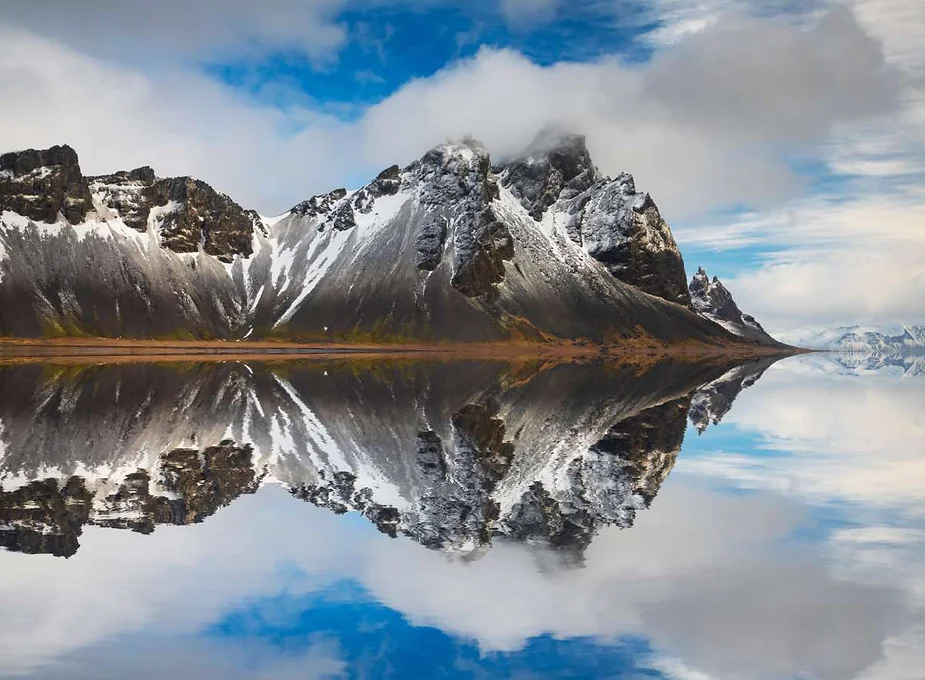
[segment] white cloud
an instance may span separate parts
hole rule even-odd
[[[675,230],[680,243],[687,246],[731,248],[753,247],[773,249],[765,264],[726,281],[741,307],[761,320],[769,331],[785,333],[798,329],[855,324],[887,326],[900,321],[913,322],[925,319],[925,192],[913,186],[879,194],[868,191],[854,192],[849,183],[840,195],[817,197],[791,203],[780,209],[746,215],[716,226],[696,226]]]
[[[743,391],[723,425],[756,437],[758,446],[786,453],[782,456],[754,456],[733,451],[680,460],[676,472],[701,474],[732,480],[744,487],[777,489],[815,505],[849,503],[871,512],[889,510],[920,522],[925,516],[925,418],[920,405],[925,402],[925,380],[900,381],[894,378],[827,376],[810,371],[816,358],[793,358],[775,365],[762,378],[759,389]]]
[[[338,22],[337,15],[344,5],[344,0],[177,0],[150,2],[143,0],[88,0],[78,3],[67,0],[4,0],[2,21],[62,42],[78,50],[119,60],[146,63],[172,63],[185,59],[206,59],[224,56],[239,56],[271,50],[296,50],[321,65],[334,58],[347,39],[346,28]]]
[[[718,494],[690,484],[672,484],[638,520],[634,530],[605,529],[589,547],[583,569],[561,569],[553,558],[526,546],[501,543],[475,563],[460,563],[405,539],[393,540],[270,488],[239,500],[200,526],[159,529],[149,537],[116,530],[88,529],[76,556],[66,561],[46,557],[0,553],[6,578],[0,586],[6,616],[0,622],[0,654],[7,670],[73,677],[75,666],[125,663],[115,651],[130,635],[180,644],[209,648],[195,633],[235,611],[250,612],[263,599],[258,615],[285,622],[292,603],[344,578],[356,579],[375,599],[403,614],[412,625],[434,627],[477,642],[483,652],[520,650],[529,638],[546,633],[558,638],[591,636],[604,643],[628,635],[647,637],[660,658],[650,663],[698,678],[695,672],[721,677],[762,678],[808,672],[817,677],[846,678],[877,661],[881,642],[903,612],[890,588],[834,579],[824,564],[807,552],[779,551],[779,545],[799,524],[802,516],[796,507],[766,495],[740,496]],[[333,652],[313,655],[322,671],[337,671],[339,661]],[[229,658],[238,658],[243,641],[235,641]],[[293,540],[293,525],[311,541]],[[835,609],[842,614],[836,627],[828,614]],[[718,517],[736,517],[736,522],[717,522]],[[169,658],[170,645],[160,655]]]
[[[501,0],[500,9],[507,23],[514,29],[526,28],[539,23],[543,23],[553,19],[559,4],[559,0]]]
[[[821,136],[835,123],[882,104],[874,49],[848,18],[821,26],[816,34],[781,28],[771,34],[799,46],[807,56],[826,60],[825,80],[834,76],[854,93],[849,98],[806,79],[798,60],[766,49],[766,27],[741,18],[732,30],[718,29],[711,40],[694,43],[648,67],[629,67],[615,60],[541,67],[514,52],[483,50],[476,58],[449,67],[431,78],[414,81],[352,123],[342,123],[295,106],[282,110],[257,106],[195,74],[175,72],[152,75],[84,57],[57,44],[7,29],[0,51],[0,83],[18,104],[0,112],[0,147],[10,148],[70,141],[94,173],[149,162],[161,173],[196,173],[265,213],[285,209],[313,190],[321,190],[373,167],[409,161],[446,137],[473,134],[501,154],[521,150],[542,125],[555,121],[586,131],[599,165],[612,174],[629,168],[673,217],[732,203],[764,203],[791,194],[798,181],[783,162],[762,147],[770,141],[785,146]],[[810,113],[782,127],[729,122],[751,117],[768,97],[749,84],[771,68],[780,87],[795,79]],[[751,41],[760,47],[756,73],[745,67],[739,73],[739,108],[730,110],[721,100],[737,87],[702,68],[704,62],[726,53],[739,59]],[[696,84],[694,100],[673,95],[667,81],[676,76]],[[836,46],[847,43],[859,57],[831,65],[825,56]],[[712,123],[707,109],[711,94],[716,102],[716,120]]]

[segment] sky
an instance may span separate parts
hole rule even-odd
[[[444,140],[470,135],[484,142],[496,159],[516,155],[544,125],[556,124],[584,134],[596,163],[609,175],[631,171],[640,190],[649,191],[671,224],[690,271],[700,266],[721,277],[744,308],[777,334],[838,325],[892,326],[925,321],[925,22],[922,0],[266,0],[256,4],[247,0],[0,0],[0,150],[68,144],[76,148],[88,175],[151,164],[160,176],[195,175],[267,216],[280,213],[315,193],[365,183],[387,165],[408,163]]]

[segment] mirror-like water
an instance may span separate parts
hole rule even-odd
[[[877,363],[813,354],[774,362],[522,364],[483,362],[331,361],[73,366],[38,363],[0,366],[0,667],[0,677],[67,678],[431,678],[810,678],[921,679],[925,649],[925,380],[916,361]]]

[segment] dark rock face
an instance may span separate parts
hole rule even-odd
[[[346,197],[347,191],[343,188],[339,188],[326,194],[318,195],[306,200],[292,208],[291,213],[301,216],[315,217],[326,214],[331,211],[338,202]]]
[[[345,471],[337,471],[328,480],[323,473],[321,481],[315,484],[298,485],[291,490],[292,495],[319,507],[326,508],[337,514],[342,514],[355,509],[368,519],[382,532],[393,537],[397,536],[401,518],[399,511],[395,508],[378,504],[372,501],[372,491],[367,488],[357,489],[357,476]]]
[[[694,311],[720,324],[735,335],[764,344],[775,345],[781,344],[766,332],[753,316],[743,313],[738,307],[731,294],[716,276],[711,280],[703,268],[699,268],[691,281],[689,288]]]
[[[70,146],[55,146],[45,150],[28,150],[3,154],[0,158],[0,212],[9,210],[36,221],[54,223],[60,214],[73,225],[82,222],[93,206],[92,198],[86,181],[81,172],[76,152]]]
[[[130,171],[124,171],[108,176],[91,178],[93,191],[100,195],[103,204],[117,213],[129,227],[141,232],[147,231],[152,214],[155,210],[154,226],[160,233],[163,246],[177,253],[196,253],[200,248],[224,262],[231,262],[235,255],[251,256],[253,231],[259,228],[259,217],[252,211],[246,211],[227,196],[216,191],[205,182],[187,177],[156,179],[152,168],[145,167]]]
[[[255,492],[259,484],[259,478],[251,463],[252,446],[237,447],[229,440],[201,451],[194,449],[178,449],[165,453],[161,458],[159,486],[166,493],[162,495],[150,492],[152,479],[147,471],[141,470],[128,476],[127,480],[116,493],[104,498],[103,507],[91,521],[95,525],[128,529],[143,533],[153,532],[157,524],[187,525],[200,522],[242,495]]]
[[[568,550],[578,561],[601,526],[612,525],[627,529],[633,525],[637,510],[649,507],[672,468],[682,446],[690,397],[685,397],[644,411],[639,414],[616,423],[598,443],[585,455],[575,459],[567,469],[568,489],[551,494],[540,482],[534,483],[518,502],[503,523],[503,534],[518,540],[545,543],[553,547]]]
[[[146,232],[148,219],[152,205],[150,198],[146,195],[148,190],[154,183],[156,178],[152,168],[146,166],[130,171],[121,171],[109,176],[94,178],[93,183],[94,190],[100,193],[104,204],[117,212],[127,226],[140,232]]]
[[[453,459],[440,461],[452,472],[439,479],[404,518],[405,533],[421,544],[434,549],[473,547],[487,544],[491,538],[491,526],[498,518],[500,509],[491,495],[510,468],[514,453],[514,445],[505,441],[505,424],[497,415],[497,404],[487,403],[466,405],[452,417],[455,440]],[[428,464],[426,453],[422,463]]]
[[[584,202],[577,225],[571,232],[573,240],[584,246],[588,253],[603,263],[616,278],[655,296],[689,307],[691,303],[686,284],[686,275],[681,254],[667,224],[661,217],[657,207],[648,194],[636,192],[632,176],[624,173],[611,182],[596,186],[587,197],[576,198],[574,205]]]
[[[385,196],[392,196],[398,193],[402,187],[401,171],[398,165],[393,165],[380,173],[369,185],[358,191],[351,202],[354,208],[361,213],[368,214],[374,209],[376,199]]]
[[[690,290],[696,311],[710,313],[720,318],[733,322],[737,322],[741,320],[742,313],[735,302],[731,294],[720,281],[717,277],[713,277],[712,282],[703,268],[699,267],[690,284]]]
[[[73,477],[62,484],[54,479],[36,481],[9,492],[0,492],[0,546],[10,551],[31,554],[49,554],[60,557],[69,557],[76,553],[79,546],[78,539],[89,519],[92,503],[92,497],[79,477]]]
[[[646,508],[650,505],[672,468],[683,443],[688,412],[691,404],[691,397],[684,397],[646,410],[617,424],[592,448],[592,452],[602,456],[619,457],[625,464],[625,471],[633,480],[633,492],[643,498]]]
[[[542,221],[546,212],[552,209],[558,213],[571,239],[604,265],[617,279],[658,297],[687,307],[691,306],[683,260],[669,228],[649,194],[637,193],[632,175],[624,173],[612,180],[602,176],[592,162],[583,136],[543,131],[524,158],[512,162],[502,168],[502,182],[537,221]]]
[[[156,481],[146,469],[129,473],[115,492],[101,497],[89,491],[84,480],[75,476],[60,485],[55,479],[37,481],[9,492],[0,492],[0,546],[12,551],[68,557],[76,553],[79,546],[79,537],[85,525],[124,529],[147,534],[161,524],[186,525],[200,522],[242,495],[255,492],[261,480],[251,465],[251,446],[237,447],[229,440],[203,450],[176,449],[161,456],[160,476]],[[163,494],[151,492],[155,485]]]
[[[452,286],[470,298],[490,294],[494,285],[504,281],[504,261],[514,257],[513,239],[507,226],[498,220],[490,204],[499,196],[487,150],[474,143],[466,143],[460,146],[446,145],[432,150],[405,171],[425,187],[421,202],[425,212],[416,241],[419,256],[417,265],[420,269],[433,270],[441,261],[447,236],[452,235],[453,268]]]
[[[574,198],[602,179],[598,169],[594,165],[586,145],[585,137],[545,129],[528,149],[524,158],[513,161],[504,168],[503,183],[524,206],[536,221],[542,220],[544,213],[561,198]]]

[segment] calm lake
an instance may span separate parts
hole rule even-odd
[[[632,364],[612,360],[572,364],[457,361],[434,362],[329,360],[85,365],[10,362],[0,371],[0,677],[56,679],[192,678],[283,680],[333,678],[585,678],[922,680],[925,670],[925,360],[877,360],[817,354],[774,361]]]

